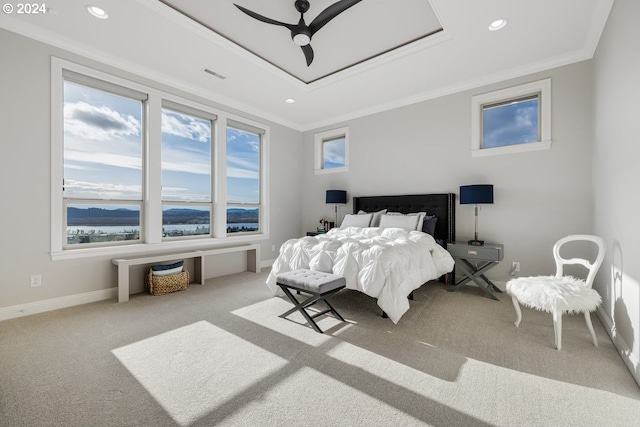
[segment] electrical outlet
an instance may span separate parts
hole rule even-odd
[[[32,275],[30,279],[30,286],[33,287],[40,287],[42,284],[42,276],[38,274],[39,275]]]
[[[516,272],[520,272],[520,262],[512,262],[512,271]]]

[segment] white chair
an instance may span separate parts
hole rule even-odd
[[[597,236],[587,235],[570,235],[557,241],[553,248],[553,252],[556,264],[556,276],[548,276],[525,277],[512,279],[506,285],[507,293],[511,295],[517,318],[514,323],[517,328],[523,318],[519,304],[552,314],[554,324],[555,344],[558,350],[561,350],[562,327],[562,316],[565,312],[572,313],[584,313],[586,323],[593,340],[594,346],[598,346],[597,340],[591,321],[590,312],[595,310],[601,302],[601,297],[592,287],[595,276],[604,259],[605,247],[603,239]],[[565,259],[560,254],[560,249],[564,244],[576,241],[586,241],[595,243],[599,250],[594,262],[580,258]],[[589,270],[586,280],[563,275],[563,269],[566,264],[580,264]]]

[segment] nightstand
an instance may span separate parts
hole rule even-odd
[[[459,280],[448,290],[452,292],[460,289],[468,283],[472,281],[492,299],[499,300],[491,291],[502,292],[493,282],[486,277],[484,273],[494,267],[503,259],[504,247],[502,244],[486,244],[482,246],[476,246],[461,242],[455,242],[447,245],[447,249],[454,259],[456,267],[464,273],[465,277]]]

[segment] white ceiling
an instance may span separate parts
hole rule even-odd
[[[189,14],[203,14],[198,19],[203,25],[158,0],[46,0],[50,13],[39,15],[0,14],[0,27],[213,100],[298,130],[307,130],[495,82],[591,58],[594,52],[613,2],[607,0],[364,0],[341,14],[318,32],[311,41],[316,56],[308,71],[300,48],[294,45],[286,29],[256,21],[234,8],[233,1],[275,20],[294,23],[298,16],[291,0],[204,0],[174,1],[189,9]],[[420,19],[415,19],[429,4],[443,30],[333,74],[326,71],[372,56],[372,46],[382,52],[401,40],[421,32]],[[334,0],[311,0],[311,9],[305,15],[307,23]],[[84,7],[89,2],[109,12],[109,20],[99,20],[88,14]],[[508,19],[508,25],[500,31],[490,32],[486,27],[497,18]],[[204,72],[205,67],[226,77],[222,80]],[[230,40],[244,44],[259,43],[251,48],[255,54]],[[279,61],[294,61],[293,65],[272,65]],[[208,16],[214,2],[217,16]],[[285,104],[286,97],[296,99],[295,104]]]
[[[266,24],[246,15],[235,7],[234,3],[272,19],[291,24],[297,23],[300,17],[293,0],[270,1],[256,0],[199,1],[187,0],[159,0],[271,63],[305,83],[311,83],[339,71],[399,47],[426,37],[443,30],[428,0],[402,0],[402,9],[394,8],[389,0],[362,0],[337,16],[313,36],[311,46],[317,58],[308,67],[301,48],[292,41],[290,31],[283,27]],[[303,15],[308,26],[318,14],[338,0],[312,0],[308,11]],[[390,23],[389,12],[395,13]]]

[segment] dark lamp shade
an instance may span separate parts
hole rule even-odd
[[[467,185],[465,186],[460,186],[460,204],[493,204],[493,185]]]
[[[327,190],[326,193],[326,203],[329,204],[346,204],[347,200],[347,192],[342,190]]]

